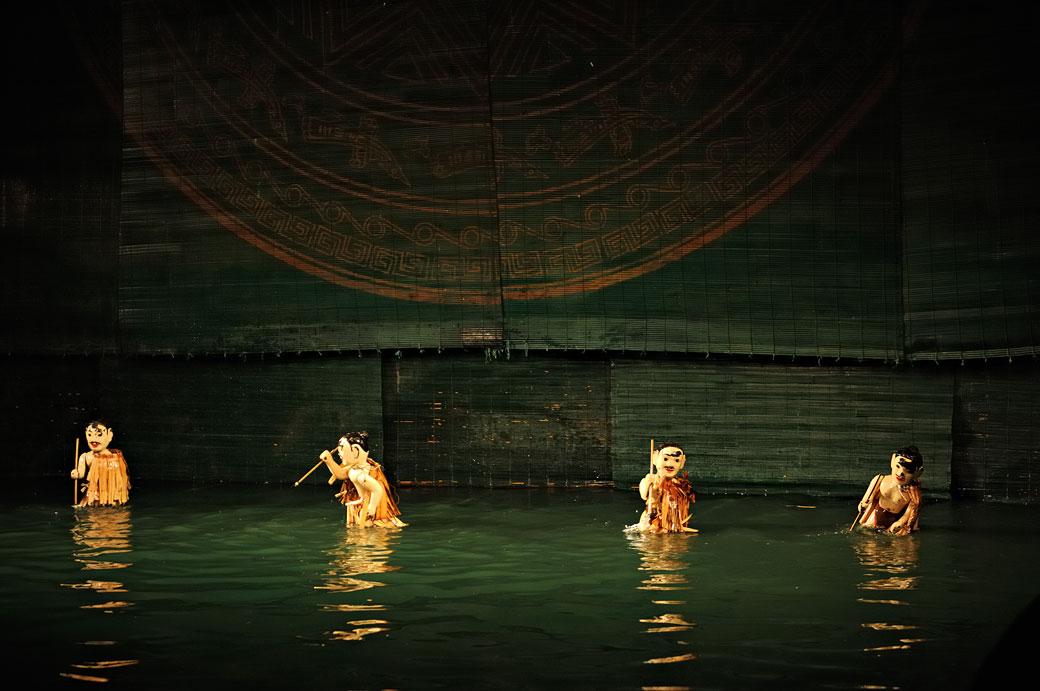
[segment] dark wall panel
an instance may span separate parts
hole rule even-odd
[[[196,5],[145,0],[124,2],[125,130],[120,298],[120,318],[130,352],[268,352],[501,345],[502,331],[486,82],[486,3],[397,3],[359,4],[206,2]]]
[[[1040,235],[1036,231],[1040,218],[1040,179],[1035,160],[1040,101],[1036,98],[1033,47],[1037,23],[1036,8],[1014,2],[998,2],[982,14],[962,5],[937,7],[927,15],[918,40],[907,47],[903,81],[903,158],[905,313],[908,356],[917,359],[983,358],[1036,353],[1040,347]]]
[[[507,335],[513,347],[544,348],[602,348],[632,352],[758,354],[899,360],[902,350],[900,239],[892,120],[895,110],[885,106],[843,149],[785,196],[732,231],[683,258],[653,272],[606,287],[565,296],[505,303]]]
[[[630,351],[807,355],[887,359],[962,359],[1035,353],[1040,337],[1036,176],[1032,160],[1040,105],[1033,95],[1029,45],[1036,10],[1001,1],[985,14],[920,2],[619,3],[553,4],[465,2],[344,4],[132,1],[74,3],[45,0],[11,9],[4,24],[8,113],[1,193],[4,236],[0,346],[19,353],[246,353],[453,347],[602,348]]]
[[[488,360],[477,354],[430,355],[424,358],[387,358],[383,378],[387,457],[393,459],[399,482],[436,485],[511,486],[584,486],[611,483],[607,408],[608,392],[607,364],[603,361],[533,356]]]
[[[4,402],[4,427],[20,451],[10,454],[0,469],[0,475],[21,477],[43,476],[65,478],[73,467],[76,439],[80,437],[80,453],[85,451],[83,436],[86,425],[101,413],[98,404],[101,389],[97,357],[68,357],[56,358],[20,356],[0,358],[0,394]],[[72,503],[71,478],[68,502]]]
[[[632,43],[611,42],[587,25],[588,55],[570,71],[582,71],[577,93],[538,93],[551,77],[513,62],[511,71],[493,75],[493,105],[505,139],[527,153],[528,176],[503,175],[499,187],[506,325],[510,342],[533,348],[603,348],[633,351],[786,354],[894,358],[901,348],[898,188],[899,101],[894,96],[896,65],[904,18],[891,3],[717,3],[632,3],[629,9],[639,20],[617,34]],[[559,87],[569,85],[570,72],[550,75]]]
[[[191,359],[154,358],[121,361],[107,368],[102,402],[118,437],[114,445],[125,452],[133,477],[143,481],[188,480],[203,482],[231,481],[291,484],[315,464],[322,449],[333,449],[343,432],[365,429],[371,434],[374,458],[382,457],[381,399],[378,358],[337,357],[309,358],[286,357],[244,360],[239,358]],[[321,484],[328,478],[328,472],[318,471],[307,481]]]
[[[2,80],[5,103],[0,152],[0,229],[4,249],[0,252],[0,351],[10,353],[95,354],[114,351],[119,347],[116,313],[120,151],[120,121],[95,83],[90,66],[84,63],[76,41],[83,31],[108,38],[104,56],[113,65],[118,79],[119,55],[119,14],[103,4],[79,23],[67,19],[52,1],[38,3],[22,3],[6,8],[1,32],[5,63]]]
[[[906,443],[916,443],[926,456],[925,490],[991,501],[1036,503],[1039,462],[1037,428],[1040,377],[1033,363],[898,367],[726,363],[699,359],[533,356],[494,360],[483,353],[430,354],[419,357],[314,357],[115,360],[90,357],[8,357],[0,363],[0,391],[8,401],[7,424],[32,455],[2,465],[0,475],[63,483],[71,466],[75,442],[90,419],[105,417],[116,430],[116,447],[126,451],[138,487],[163,480],[292,484],[344,431],[369,430],[375,456],[398,484],[477,486],[581,486],[609,484],[628,491],[647,470],[649,439],[676,441],[688,449],[690,475],[701,491],[857,493],[874,473],[885,471],[888,453]],[[320,470],[307,481],[321,486],[328,476]]]
[[[119,318],[127,352],[262,352],[370,348],[522,347],[892,357],[898,334],[894,156],[899,131],[889,95],[905,26],[901,7],[868,2],[672,3],[549,4],[464,2],[439,5],[409,1],[355,6],[213,2],[191,7],[153,0],[123,2],[125,129]]]
[[[1035,504],[1040,497],[1040,369],[1033,363],[1012,365],[996,363],[988,367],[963,368],[957,375],[953,469],[953,489],[962,495],[979,499]]]
[[[695,487],[751,492],[796,490],[841,494],[864,488],[872,476],[888,469],[891,452],[910,443],[918,445],[926,461],[925,490],[945,494],[950,488],[952,378],[941,373],[909,368],[762,365],[687,361],[669,362],[615,361],[612,371],[612,455],[616,484],[632,486],[649,470],[649,438],[681,444],[687,452],[687,469]]]

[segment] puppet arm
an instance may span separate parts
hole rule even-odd
[[[903,536],[908,534],[916,528],[919,517],[922,498],[920,487],[916,485],[912,485],[907,489],[908,500],[908,504],[902,516],[889,527],[889,532],[895,535]]]
[[[655,476],[651,474],[647,474],[640,482],[639,487],[639,491],[641,498],[645,501],[647,500],[649,495],[653,488],[654,484]]]
[[[858,509],[861,513],[867,510],[874,499],[875,494],[879,493],[884,476],[880,474],[873,478],[858,505]]]
[[[384,492],[383,488],[379,481],[364,470],[358,470],[352,475],[351,480],[357,489],[362,498],[367,498],[366,509],[367,517],[372,517],[376,512],[377,508],[383,500]]]
[[[320,456],[320,458],[325,464],[333,476],[340,481],[348,479],[348,469],[336,463],[330,451],[324,450]]]
[[[86,476],[87,467],[90,465],[90,459],[88,459],[89,451],[80,455],[76,466],[71,473],[71,477],[75,479],[81,479]]]

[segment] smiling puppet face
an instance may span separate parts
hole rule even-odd
[[[923,472],[923,463],[918,459],[908,457],[897,452],[892,455],[890,464],[893,475],[900,486],[909,484],[921,476]]]
[[[113,430],[102,423],[98,422],[92,422],[86,429],[85,433],[88,447],[92,452],[100,452],[106,450],[113,437]]]
[[[658,474],[664,477],[673,478],[681,471],[685,464],[686,460],[685,454],[681,448],[673,445],[669,445],[661,448],[654,456],[654,464]]]

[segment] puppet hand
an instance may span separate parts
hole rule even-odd
[[[889,531],[892,535],[903,536],[908,534],[909,530],[906,525],[897,522],[890,526]]]
[[[324,461],[332,461],[334,460],[331,454],[327,449],[320,454],[320,459]]]
[[[81,478],[81,474],[79,473],[78,469],[73,469],[70,473],[71,478],[75,479],[79,479]]]

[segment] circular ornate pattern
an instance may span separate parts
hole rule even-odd
[[[194,202],[243,239],[301,270],[345,286],[404,299],[470,304],[547,297],[600,288],[664,266],[731,230],[787,192],[842,140],[876,101],[892,77],[903,22],[887,4],[822,2],[560,3],[397,2],[350,4],[237,2],[210,13],[204,3],[193,13],[173,12],[168,4],[143,2],[125,21],[125,125],[154,163]]]

